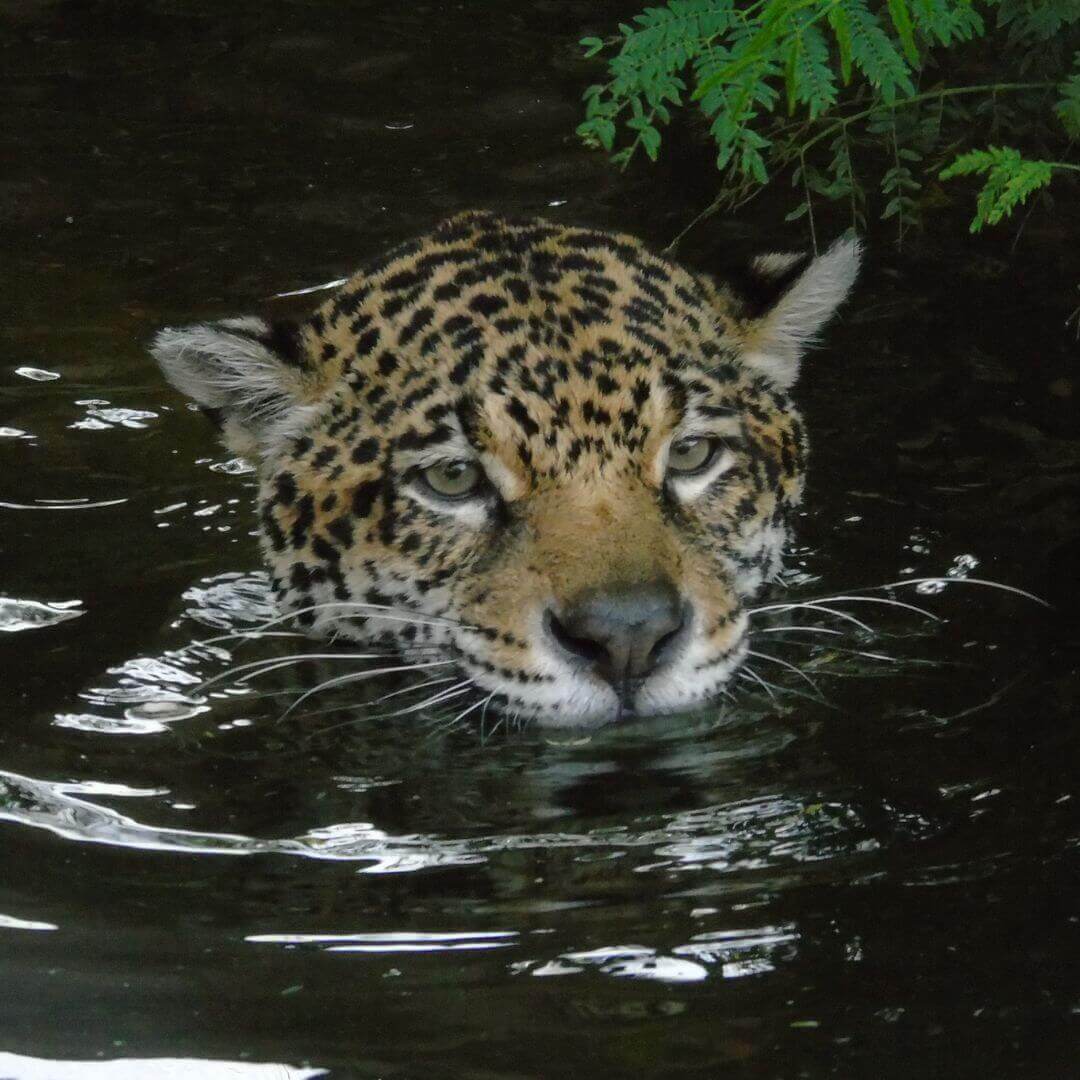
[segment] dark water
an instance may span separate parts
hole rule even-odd
[[[3,142],[0,367],[0,815],[0,1077],[477,1077],[1075,1077],[1080,1028],[1077,598],[1080,482],[1076,337],[1063,320],[1080,298],[1076,200],[1033,215],[1024,230],[969,243],[962,210],[945,213],[900,253],[872,229],[870,268],[842,323],[808,365],[801,393],[815,439],[814,473],[789,595],[809,599],[914,576],[988,578],[1050,598],[1051,611],[1011,593],[967,585],[862,594],[923,605],[941,621],[885,605],[838,603],[876,633],[820,612],[803,619],[846,635],[777,634],[762,651],[801,668],[814,685],[767,659],[724,707],[581,736],[443,729],[429,716],[350,724],[346,712],[280,719],[290,688],[326,674],[309,669],[183,706],[200,680],[222,672],[229,654],[190,642],[256,626],[270,616],[251,529],[251,485],[144,357],[143,343],[157,325],[255,309],[263,298],[340,277],[366,256],[457,209],[478,205],[627,229],[664,244],[709,197],[709,175],[691,137],[663,168],[618,174],[573,144],[579,93],[592,77],[571,43],[632,9],[614,4],[44,3],[4,5],[0,73]],[[693,237],[690,254],[707,263],[801,242],[779,188]],[[287,641],[235,648],[233,662],[264,658]]]

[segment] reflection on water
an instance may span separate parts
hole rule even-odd
[[[368,256],[469,205],[629,230],[663,246],[712,198],[713,168],[693,136],[671,132],[666,164],[618,173],[570,138],[592,71],[573,42],[627,17],[626,5],[553,0],[502,7],[480,27],[474,4],[62,4],[33,0],[0,14],[5,73],[0,219],[10,237],[0,277],[12,313],[0,325],[0,630],[0,780],[0,1076],[28,1080],[260,1077],[688,1077],[1065,1077],[1075,1071],[1078,858],[1076,626],[1080,467],[1074,339],[1061,329],[1078,281],[1076,208],[1063,187],[1052,219],[1033,211],[1021,235],[966,239],[966,212],[898,252],[870,226],[868,275],[798,388],[813,442],[811,485],[787,576],[757,620],[752,671],[720,706],[595,732],[550,734],[431,708],[384,716],[424,695],[389,677],[298,698],[358,663],[342,656],[271,668],[308,644],[280,634],[253,533],[251,469],[218,449],[204,421],[165,386],[142,349],[156,327],[259,310],[275,318],[306,309]],[[804,242],[768,190],[738,213],[691,234],[685,254],[707,270]],[[973,580],[995,581],[1048,598],[1054,611]],[[822,207],[822,237],[847,224]]]
[[[44,603],[32,600],[21,600],[8,597],[0,597],[0,631],[12,632],[37,629],[50,626],[76,618],[85,613],[80,610],[81,600]]]
[[[327,1070],[274,1064],[259,1064],[235,1061],[214,1061],[205,1059],[133,1058],[105,1061],[61,1061],[0,1052],[0,1069],[6,1080],[148,1080],[152,1077],[156,1080],[306,1080],[327,1075]]]
[[[443,866],[479,864],[502,852],[571,849],[592,861],[637,851],[637,873],[672,873],[705,868],[723,872],[759,871],[877,852],[881,845],[853,808],[780,798],[704,808],[657,819],[639,830],[608,826],[586,832],[544,832],[495,835],[466,839],[411,834],[394,836],[368,822],[341,822],[320,826],[293,838],[273,839],[152,826],[81,797],[86,787],[78,782],[51,782],[0,771],[0,819],[46,830],[73,841],[159,851],[213,855],[271,854],[360,862],[363,873],[403,873]],[[929,835],[932,826],[918,815],[898,814],[908,840]],[[123,795],[147,797],[169,793],[124,791]],[[104,793],[116,796],[115,786]]]

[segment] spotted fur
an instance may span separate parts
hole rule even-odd
[[[747,603],[779,570],[791,513],[803,492],[806,443],[801,418],[788,396],[802,352],[850,289],[857,268],[858,246],[842,242],[818,259],[773,255],[754,260],[744,285],[722,285],[658,257],[629,236],[472,211],[455,217],[363,269],[303,323],[288,326],[247,318],[160,332],[153,351],[172,382],[218,418],[227,445],[258,465],[261,542],[280,604],[314,634],[443,650],[497,704],[551,724],[609,721],[628,705],[639,712],[669,712],[697,705],[718,694],[746,655]],[[687,603],[690,623],[677,653],[633,686],[615,687],[553,643],[543,621],[584,594],[659,579],[672,582]],[[481,496],[449,505],[416,480],[423,469],[451,460],[479,463],[487,480]],[[721,445],[716,470],[696,479],[668,476],[665,462],[674,438],[708,437]],[[396,621],[393,608],[423,614],[426,623]]]

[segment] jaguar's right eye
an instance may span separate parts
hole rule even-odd
[[[673,443],[669,451],[667,468],[670,473],[685,476],[700,474],[713,462],[720,444],[716,439],[701,436],[684,438]]]
[[[421,481],[434,494],[447,500],[463,500],[478,494],[485,482],[485,477],[481,467],[474,462],[463,460],[455,460],[436,464],[422,470],[419,474]]]

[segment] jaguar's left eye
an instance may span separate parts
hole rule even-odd
[[[464,499],[478,493],[484,484],[484,473],[478,464],[464,460],[456,460],[436,464],[421,471],[420,475],[424,483],[435,494],[447,499]]]
[[[675,441],[669,449],[667,465],[668,472],[684,476],[700,473],[710,465],[714,460],[720,444],[717,440],[707,437],[689,437]]]

